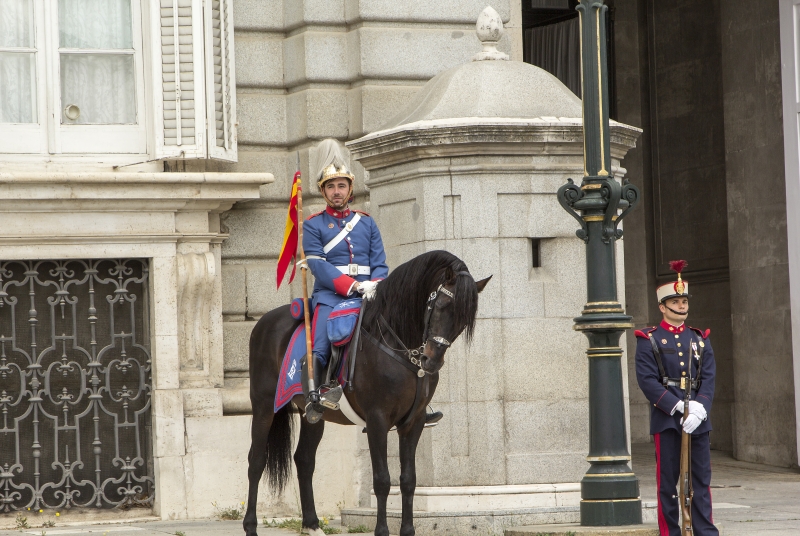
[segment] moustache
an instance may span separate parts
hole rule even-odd
[[[688,311],[684,312],[680,312],[673,309],[665,305],[665,307],[673,313],[679,316],[684,316],[688,315]]]

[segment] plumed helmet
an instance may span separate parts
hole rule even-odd
[[[688,282],[682,279],[682,271],[688,266],[688,262],[684,260],[676,260],[674,261],[670,261],[670,266],[671,270],[677,273],[677,280],[660,286],[657,289],[657,298],[659,303],[663,303],[667,299],[679,297],[684,297],[689,298],[690,296],[688,292]]]
[[[319,190],[322,191],[324,184],[328,181],[334,178],[348,178],[352,186],[354,180],[354,176],[349,169],[349,156],[345,149],[335,139],[326,139],[321,141],[317,147],[316,154],[316,177]]]

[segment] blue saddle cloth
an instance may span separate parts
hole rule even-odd
[[[293,333],[283,359],[277,387],[274,405],[275,414],[295,396],[303,393],[301,378],[302,361],[306,353],[305,324],[301,322]],[[349,345],[343,349],[343,355],[336,372],[336,376],[340,384],[344,385],[347,359],[349,352]]]

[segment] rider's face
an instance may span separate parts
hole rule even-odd
[[[345,178],[335,178],[326,182],[323,187],[324,196],[332,206],[337,209],[343,209],[348,203],[350,192],[350,181]]]

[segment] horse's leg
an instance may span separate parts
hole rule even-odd
[[[312,482],[315,465],[316,452],[324,432],[324,421],[322,420],[314,424],[308,423],[305,418],[301,418],[301,428],[297,446],[294,457],[298,480],[302,513],[302,527],[308,530],[308,533],[314,536],[324,536],[324,532],[320,528],[315,506]]]
[[[387,460],[387,430],[382,424],[367,421],[367,433],[373,472],[373,487],[377,502],[377,520],[374,536],[390,536],[387,523],[386,508],[387,500],[390,489],[390,475]]]
[[[243,521],[243,526],[247,536],[257,536],[257,520],[256,507],[259,483],[267,463],[267,445],[270,428],[272,424],[274,415],[270,406],[269,411],[259,412],[255,407],[253,417],[251,433],[251,446],[248,457],[248,478],[249,484],[246,514]]]
[[[416,420],[409,430],[399,434],[399,451],[401,467],[400,484],[402,499],[402,518],[400,536],[414,536],[415,532],[413,521],[413,502],[416,483],[415,454],[424,425],[424,417]]]

